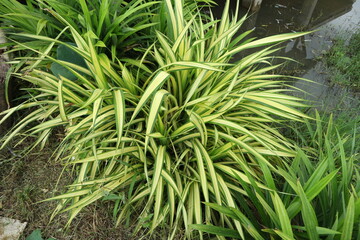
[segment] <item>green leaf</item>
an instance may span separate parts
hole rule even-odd
[[[66,114],[66,111],[64,103],[64,99],[63,82],[63,78],[61,75],[60,78],[58,85],[58,92],[59,106],[60,116],[62,121],[64,122],[68,121],[68,118]]]
[[[59,45],[57,49],[57,59],[66,62],[72,63],[79,66],[87,69],[87,65],[83,57],[72,49],[67,46],[63,45]],[[68,79],[73,81],[77,79],[77,77],[65,67],[63,65],[54,62],[51,66],[51,70],[56,77],[60,78],[60,75],[61,76]],[[73,46],[77,46],[73,43],[68,43],[70,42],[66,43]]]
[[[150,196],[152,196],[157,189],[159,180],[161,175],[163,165],[165,160],[166,148],[165,146],[160,146],[158,149],[155,165],[153,177],[151,185],[151,189]]]
[[[134,111],[133,112],[130,122],[135,118],[144,106],[145,104],[155,92],[159,89],[170,76],[169,74],[163,71],[160,71],[154,78],[148,86],[142,95]]]
[[[38,229],[34,230],[27,238],[26,236],[26,240],[43,240],[42,236],[41,231],[40,229]]]
[[[219,236],[228,237],[238,239],[240,239],[240,236],[236,230],[220,227],[212,225],[193,224],[189,225],[189,227],[200,231],[205,232]]]
[[[345,218],[342,230],[341,238],[339,239],[344,240],[350,240],[352,239],[353,231],[355,220],[354,218],[355,214],[355,204],[354,195],[351,195],[346,210]]]
[[[87,100],[87,101],[80,107],[85,108],[96,101],[98,99],[103,95],[104,91],[105,90],[99,89],[94,89],[94,90],[91,95]]]
[[[271,195],[272,199],[275,209],[275,211],[279,219],[281,227],[282,233],[289,237],[289,238],[294,239],[291,225],[291,221],[289,217],[285,207],[282,201],[276,192],[273,192]]]
[[[28,237],[27,236],[25,240],[45,240],[42,238],[42,234],[40,229],[38,229],[34,230]],[[51,238],[46,239],[49,240],[55,240],[57,239]]]
[[[37,27],[36,34],[39,35],[46,25],[48,21],[49,20],[44,19],[40,19],[37,25]]]
[[[123,133],[124,126],[125,120],[125,108],[126,108],[125,104],[125,100],[124,96],[123,91],[119,89],[120,90],[114,90],[113,96],[114,95],[115,114],[115,118],[117,135],[117,147],[119,147]]]
[[[283,232],[279,230],[275,230],[273,231],[281,237],[281,239],[286,240],[293,240],[295,239],[291,236],[290,236]]]
[[[104,42],[102,41],[97,41],[95,45],[93,46],[98,47],[104,47],[105,49],[106,46]]]
[[[161,105],[163,104],[163,100],[165,96],[169,94],[168,91],[162,89],[158,91],[157,91],[153,99],[150,110],[149,115],[149,117],[146,128],[145,150],[146,153],[146,151],[148,146],[149,138],[150,140],[150,135],[152,132],[154,128],[156,119],[159,117],[159,113]]]
[[[113,194],[109,194],[107,195],[103,198],[103,201],[120,200],[122,200],[126,197],[119,195]]]
[[[229,208],[231,207],[222,206],[218,204],[206,202],[204,204],[219,212],[220,213],[224,214],[229,217],[235,220],[240,220],[236,214]]]
[[[300,197],[302,207],[301,212],[303,220],[304,221],[306,230],[308,235],[311,240],[315,240],[319,239],[319,237],[316,228],[318,225],[317,218],[315,212],[310,203],[299,181],[297,183],[298,190],[297,190]]]
[[[316,230],[319,235],[332,235],[341,234],[341,232],[335,231],[335,230],[322,227],[318,227],[317,225]],[[302,226],[293,226],[295,225],[291,226],[295,229],[298,229],[302,231],[306,231],[306,228]]]

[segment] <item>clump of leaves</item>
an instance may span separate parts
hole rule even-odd
[[[142,52],[141,58],[125,59],[104,54],[98,46],[99,38],[91,27],[81,31],[63,16],[64,12],[59,10],[51,12],[65,27],[55,38],[37,34],[19,33],[13,35],[47,43],[46,49],[40,50],[23,43],[17,45],[23,49],[34,52],[39,56],[22,58],[27,66],[12,75],[32,84],[27,101],[2,113],[5,119],[17,111],[27,109],[33,110],[17,123],[12,130],[3,140],[2,148],[21,132],[26,137],[37,137],[32,147],[44,145],[53,131],[59,127],[65,129],[64,136],[57,150],[57,158],[61,158],[67,166],[72,166],[78,177],[65,194],[51,198],[61,201],[54,213],[70,212],[69,224],[83,208],[100,199],[107,198],[117,199],[114,211],[117,215],[117,224],[129,218],[136,212],[139,216],[138,227],[149,226],[151,232],[157,227],[168,227],[170,238],[181,228],[185,228],[188,238],[193,234],[188,227],[189,224],[211,223],[236,229],[243,239],[248,228],[248,221],[234,221],[225,214],[218,216],[212,208],[202,204],[203,201],[236,208],[244,203],[247,192],[244,183],[250,184],[258,189],[276,190],[276,182],[272,174],[278,166],[284,166],[283,158],[295,156],[293,146],[277,129],[276,124],[284,120],[300,120],[306,116],[296,109],[305,106],[300,99],[284,94],[283,76],[267,73],[279,66],[270,64],[273,59],[271,54],[277,51],[273,44],[303,35],[295,33],[279,35],[257,40],[247,38],[251,30],[237,35],[246,17],[240,18],[236,10],[233,17],[229,17],[229,1],[227,1],[221,20],[216,20],[211,16],[203,16],[199,9],[185,5],[180,1],[162,1],[156,16],[158,26],[152,29],[154,38]],[[56,46],[64,46],[82,57],[86,64],[86,68],[70,61],[62,61],[56,58],[52,49]],[[64,74],[55,74],[49,71],[49,62],[60,64],[77,78],[74,82]],[[266,47],[240,59],[233,59],[234,55],[244,50],[258,47]],[[66,35],[70,36],[74,44],[58,40]],[[85,20],[93,15],[87,15],[86,7],[82,5]],[[139,1],[131,1],[127,7]],[[124,21],[132,17],[125,15]]]
[[[65,30],[70,26],[76,30],[80,34],[90,34],[90,37],[97,40],[95,44],[98,53],[104,53],[114,60],[117,56],[119,58],[130,54],[134,54],[136,47],[140,48],[143,42],[146,47],[146,42],[152,39],[152,35],[149,29],[158,23],[153,21],[153,11],[157,9],[159,5],[157,1],[136,0],[128,1],[110,0],[96,1],[78,0],[80,1],[57,0],[44,1],[40,0],[27,0],[25,6],[16,0],[3,0],[0,4],[0,18],[4,23],[3,29],[11,36],[12,40],[22,42],[26,41],[27,46],[31,47],[47,54],[52,48],[45,50],[47,46],[43,45],[40,39],[30,41],[26,36],[20,35],[11,35],[13,33],[23,33],[39,35],[48,37],[66,42],[75,42],[72,34]]]
[[[338,122],[339,126],[334,123],[332,118],[322,117],[316,112],[316,122],[306,121],[306,124],[296,124],[293,129],[298,137],[297,143],[303,147],[297,149],[297,154],[293,162],[285,167],[280,167],[272,171],[277,183],[276,189],[257,188],[255,184],[249,184],[239,179],[247,194],[244,197],[244,204],[239,205],[235,208],[231,206],[224,206],[214,203],[206,203],[206,205],[223,214],[237,221],[247,223],[245,239],[270,239],[278,237],[282,239],[357,239],[360,235],[359,225],[360,221],[360,199],[359,162],[357,136],[341,127],[347,122]],[[242,234],[238,230],[209,225],[193,224],[192,228],[220,236],[229,237],[240,239]],[[250,182],[255,181],[248,173]],[[247,205],[251,206],[250,210]]]

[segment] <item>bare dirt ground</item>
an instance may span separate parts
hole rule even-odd
[[[50,146],[44,150],[37,152],[35,151],[25,157],[13,156],[22,150],[20,145],[17,149],[12,149],[12,154],[8,148],[0,153],[0,216],[18,219],[23,222],[29,222],[21,239],[25,239],[33,231],[37,229],[41,229],[44,240],[50,237],[61,240],[73,239],[78,240],[90,240],[133,239],[128,232],[121,227],[114,228],[114,222],[111,215],[111,208],[110,204],[99,201],[81,213],[73,222],[69,229],[64,229],[67,219],[66,213],[56,217],[50,224],[49,219],[52,212],[57,205],[57,201],[39,202],[60,193],[64,190],[66,185],[72,183],[72,177],[70,172],[66,172],[57,185],[59,175],[61,174],[63,167],[50,159],[53,147]]]

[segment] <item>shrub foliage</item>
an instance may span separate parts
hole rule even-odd
[[[98,1],[29,1],[26,7],[13,0],[5,0],[0,3],[1,19],[15,27],[7,29],[12,48],[18,57],[14,60],[14,70],[12,75],[27,83],[23,103],[2,113],[3,121],[16,112],[27,112],[3,139],[1,149],[17,136],[35,138],[30,150],[36,147],[42,148],[54,131],[63,131],[63,136],[54,156],[64,162],[65,166],[73,168],[77,179],[64,194],[50,198],[60,202],[53,216],[61,212],[70,212],[69,224],[83,208],[100,199],[115,200],[114,211],[118,224],[135,214],[139,217],[137,229],[147,227],[151,232],[158,226],[167,227],[171,238],[180,229],[185,228],[187,237],[202,236],[203,229],[196,233],[189,228],[190,224],[212,224],[233,229],[242,238],[265,239],[267,234],[294,238],[293,228],[308,232],[311,239],[319,233],[314,224],[315,214],[310,202],[338,171],[334,167],[328,175],[323,165],[321,174],[299,181],[291,168],[300,169],[300,158],[291,142],[278,131],[277,124],[285,120],[301,120],[307,117],[297,109],[305,106],[300,99],[284,94],[283,76],[270,74],[279,65],[272,65],[272,54],[277,50],[274,44],[303,35],[295,33],[273,36],[262,39],[250,39],[251,30],[238,34],[246,17],[239,18],[237,9],[230,18],[228,0],[220,21],[202,13],[200,8],[192,1],[112,1],[108,0]],[[290,222],[301,211],[306,226],[292,226]],[[258,47],[263,49],[239,58],[234,58],[235,54]],[[280,188],[276,174],[286,179],[286,184]],[[349,193],[350,198],[348,209],[355,206],[355,196]],[[281,191],[292,193],[297,198],[287,197]],[[255,207],[260,209],[258,217],[252,212]],[[265,233],[257,230],[265,223]],[[235,209],[236,216],[229,214],[230,209]],[[217,213],[226,206],[227,212]],[[287,160],[296,156],[294,162]]]

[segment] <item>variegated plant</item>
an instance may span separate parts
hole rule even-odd
[[[30,83],[27,101],[1,114],[5,116],[3,120],[19,110],[31,109],[32,111],[19,121],[3,141],[2,148],[21,132],[36,139],[32,147],[45,145],[54,129],[64,128],[64,136],[57,150],[57,157],[61,157],[67,167],[74,166],[76,179],[66,193],[51,199],[61,201],[54,213],[70,212],[69,223],[83,208],[96,201],[111,196],[121,196],[114,211],[119,223],[136,212],[139,216],[138,226],[149,226],[151,232],[158,226],[168,225],[170,238],[181,228],[185,228],[187,236],[194,234],[188,228],[189,224],[210,223],[235,228],[242,234],[246,222],[234,221],[223,214],[219,215],[202,201],[235,207],[240,204],[239,199],[246,194],[240,183],[255,184],[259,189],[276,190],[271,171],[284,164],[282,157],[294,156],[292,145],[278,132],[276,124],[284,120],[299,120],[306,116],[296,109],[304,106],[298,98],[284,94],[283,76],[268,73],[279,66],[271,64],[276,49],[270,45],[304,35],[295,33],[278,35],[256,40],[249,38],[250,30],[237,36],[246,17],[239,18],[237,10],[230,18],[228,0],[220,20],[202,14],[198,8],[189,7],[181,1],[164,0],[160,4],[152,21],[158,21],[151,28],[152,40],[142,44],[141,57],[123,57],[122,53],[104,54],[103,47],[113,49],[99,42],[99,36],[91,25],[82,32],[62,16],[63,12],[52,10],[51,14],[65,26],[56,37],[26,33],[18,33],[13,36],[44,42],[47,46],[39,49],[28,43],[16,42],[18,48],[36,53],[36,57],[17,58],[19,62],[27,65],[13,75]],[[87,68],[56,58],[54,48],[62,45],[84,58]],[[47,64],[56,62],[75,75],[75,81],[51,72]],[[257,47],[263,48],[238,59],[234,58],[235,54]],[[71,44],[60,40],[66,35],[75,41]],[[85,22],[92,21],[84,8]]]

